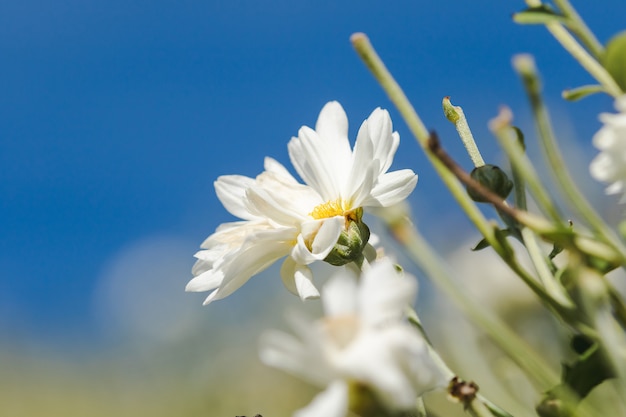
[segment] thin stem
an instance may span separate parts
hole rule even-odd
[[[453,123],[465,147],[467,152],[475,167],[480,167],[486,165],[477,146],[462,108],[459,106],[452,105],[449,97],[445,97],[442,102],[444,114],[449,121]]]
[[[558,303],[567,308],[574,308],[574,305],[566,293],[564,289],[557,281],[550,270],[546,262],[546,259],[542,253],[537,241],[537,237],[530,229],[523,227],[521,232],[525,246],[538,275],[547,293],[551,298],[555,299]]]
[[[391,232],[405,247],[412,259],[418,264],[437,287],[441,290],[475,323],[493,340],[523,369],[540,385],[541,389],[553,386],[558,378],[546,363],[527,345],[526,341],[522,339],[499,319],[481,305],[466,296],[463,290],[452,279],[439,256],[430,246],[420,233],[413,226],[408,219],[398,220],[394,224],[389,225]]]
[[[429,149],[429,142],[430,134],[415,110],[402,90],[376,52],[365,34],[361,33],[356,33],[351,36],[352,44],[358,54],[397,108],[420,145],[423,149],[427,157],[440,177],[460,206],[479,231],[496,251],[503,256],[507,251],[496,238],[494,229],[475,204],[469,197],[459,181]]]
[[[607,93],[616,98],[623,94],[621,89],[612,77],[601,64],[588,53],[565,28],[562,24],[554,22],[545,25],[548,30],[562,46],[566,50],[604,87]],[[534,7],[541,5],[541,1],[535,0],[525,0],[529,6]]]
[[[493,417],[493,415],[485,404],[477,397],[471,401],[468,407],[468,413],[474,417]]]
[[[514,170],[518,172],[520,177],[525,179],[527,187],[532,194],[541,211],[554,221],[558,225],[563,225],[562,215],[554,204],[533,166],[524,151],[521,145],[518,141],[511,125],[512,118],[512,114],[509,108],[502,107],[498,116],[490,121],[489,126],[501,145],[512,165]]]
[[[521,172],[511,163],[512,178],[514,185],[514,198],[515,206],[522,210],[527,210],[526,187],[526,182]],[[522,148],[524,145],[523,140],[523,136],[520,130],[518,128],[517,133],[518,142]]]
[[[626,247],[595,211],[571,178],[566,164],[558,147],[546,108],[541,95],[541,89],[539,77],[532,57],[527,55],[518,55],[513,62],[516,70],[522,79],[530,102],[543,151],[551,169],[551,173],[558,184],[560,189],[572,208],[590,225],[596,234],[622,256],[622,262],[626,264]]]
[[[554,0],[554,2],[560,10],[563,15],[568,18],[569,23],[568,27],[581,41],[590,52],[598,59],[602,56],[604,49],[603,45],[598,40],[585,23],[577,12],[573,7],[568,0]]]

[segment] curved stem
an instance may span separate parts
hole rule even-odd
[[[548,23],[545,25],[548,30],[561,45],[564,49],[570,53],[580,64],[591,75],[603,86],[607,93],[616,98],[623,94],[621,89],[612,77],[600,63],[586,51],[566,29],[559,23]],[[536,7],[541,5],[541,1],[537,0],[526,0],[527,4],[532,7]]]
[[[456,284],[444,266],[443,261],[407,218],[389,225],[391,232],[404,246],[411,257],[424,271],[436,286],[441,290],[475,323],[495,342],[523,369],[544,389],[554,385],[558,379],[553,371],[522,339],[498,318],[478,303],[468,298],[461,288]]]
[[[621,255],[622,263],[626,265],[626,247],[595,211],[571,178],[566,164],[558,147],[546,108],[541,95],[540,80],[532,57],[525,55],[518,55],[514,60],[514,67],[522,79],[527,94],[530,102],[543,151],[551,169],[551,173],[558,184],[560,189],[572,208],[587,222],[599,237]]]
[[[564,16],[572,23],[568,24],[568,28],[577,36],[590,52],[594,55],[598,60],[604,51],[604,47],[597,39],[568,0],[554,0],[554,2]]]
[[[415,110],[402,90],[376,52],[365,34],[361,33],[356,33],[351,36],[351,41],[356,51],[401,114],[410,130],[417,140],[434,168],[461,208],[479,231],[496,251],[503,256],[507,251],[496,238],[494,229],[471,199],[459,181],[432,152],[429,148],[429,142],[430,134]]]

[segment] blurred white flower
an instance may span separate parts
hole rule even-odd
[[[226,209],[243,221],[222,224],[202,245],[203,249],[195,255],[198,259],[192,271],[195,277],[186,286],[187,291],[212,291],[203,304],[226,297],[244,284],[252,276],[260,272],[279,259],[288,255],[281,268],[281,276],[286,287],[303,299],[319,297],[319,293],[312,282],[312,274],[308,265],[323,259],[335,265],[341,265],[361,257],[370,232],[361,220],[362,208],[391,206],[405,199],[415,187],[418,178],[412,170],[407,169],[387,173],[399,143],[399,135],[392,131],[392,124],[388,112],[378,107],[360,127],[354,149],[349,146],[347,116],[338,102],[329,102],[323,107],[314,130],[304,125],[288,145],[290,159],[297,172],[307,185],[301,184],[278,162],[270,158],[265,158],[265,171],[255,178],[235,175],[221,176],[215,183],[216,193]]]
[[[606,190],[606,194],[616,194],[623,193],[626,185],[626,95],[616,98],[615,107],[620,113],[614,114],[604,113],[600,114],[600,120],[605,124],[593,137],[593,145],[601,151],[591,163],[590,168],[591,175],[596,179],[600,181],[610,183]],[[626,202],[626,193],[622,195],[621,202]]]
[[[384,259],[375,263],[359,279],[347,268],[331,278],[324,287],[322,299],[326,318],[315,322],[292,316],[291,323],[297,337],[282,332],[272,331],[265,333],[261,338],[260,357],[264,363],[292,373],[327,389],[316,397],[310,405],[295,414],[299,417],[330,416],[346,416],[349,404],[358,406],[359,398],[352,397],[356,393],[374,393],[376,403],[391,411],[413,410],[417,397],[432,389],[446,386],[448,377],[435,365],[425,340],[403,319],[405,309],[413,300],[416,294],[417,285],[413,277],[399,273],[388,259]]]

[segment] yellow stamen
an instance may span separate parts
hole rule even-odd
[[[325,203],[316,206],[313,210],[309,215],[315,219],[319,219],[330,218],[335,216],[344,215],[344,213],[350,209],[348,204],[339,197],[336,201],[329,201]]]

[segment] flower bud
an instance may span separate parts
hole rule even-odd
[[[370,235],[369,229],[366,224],[362,222],[363,209],[359,208],[345,215],[346,225],[344,229],[341,233],[335,245],[324,261],[335,266],[341,266],[351,262],[360,260],[363,256],[363,251],[368,242]]]
[[[472,178],[483,186],[504,199],[509,195],[513,187],[513,182],[508,178],[507,174],[495,165],[487,164],[473,169],[470,175]],[[481,194],[470,188],[467,188],[467,192],[472,199],[477,202],[488,202]]]

